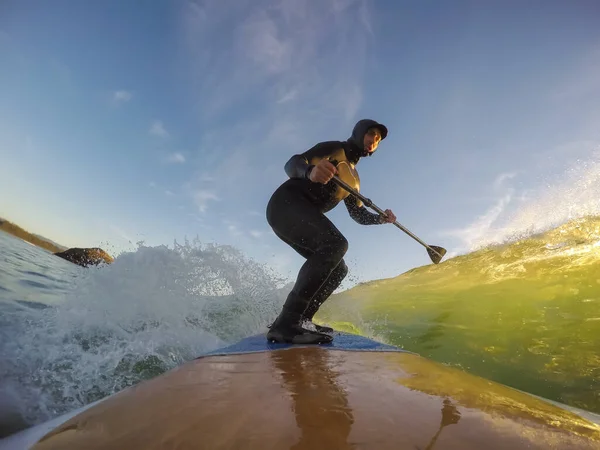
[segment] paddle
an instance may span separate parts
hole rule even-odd
[[[438,246],[429,245],[424,242],[402,225],[396,221],[393,224],[425,247],[430,258],[434,264],[438,264],[446,253],[447,250]],[[384,211],[378,207],[369,199],[365,197],[339,178],[340,177],[334,176],[331,180],[358,198],[368,207],[373,209],[382,216],[386,215]]]

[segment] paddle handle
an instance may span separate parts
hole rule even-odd
[[[386,217],[386,213],[369,199],[361,194],[338,177],[337,176],[333,176],[332,180],[337,184],[361,200],[367,207],[371,208],[381,215]],[[393,224],[411,237],[426,248],[432,251],[437,254],[441,257],[437,251],[424,242],[419,238],[398,222],[396,220]]]

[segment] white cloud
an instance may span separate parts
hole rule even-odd
[[[451,230],[440,234],[444,235],[453,236],[459,238],[465,245],[467,250],[473,250],[493,242],[497,242],[504,234],[504,230],[494,226],[512,200],[512,193],[507,193],[498,198],[492,206],[483,214],[470,224],[458,230]]]
[[[298,94],[298,89],[296,88],[292,88],[291,90],[284,92],[284,93],[277,101],[278,104],[280,104],[295,100]]]
[[[506,233],[502,223],[508,209],[511,205],[515,203],[515,188],[507,182],[513,180],[517,175],[516,171],[499,173],[488,188],[494,199],[491,206],[482,214],[469,224],[460,229],[442,231],[441,235],[454,237],[459,239],[463,243],[464,247],[461,251],[471,251],[494,242],[498,242],[502,240]],[[516,201],[522,201],[522,196],[517,196]]]
[[[229,232],[231,235],[236,237],[241,236],[244,234],[242,230],[240,230],[239,226],[235,221],[228,219],[224,219],[223,218],[222,223]]]
[[[206,217],[204,217],[198,214],[194,213],[188,213],[188,216],[194,220],[194,227],[200,228],[206,230],[211,230],[214,228],[209,224],[207,222]]]
[[[243,233],[239,230],[237,226],[232,224],[233,225],[228,225],[228,227],[227,228],[231,235],[236,236],[241,236]]]
[[[513,178],[518,174],[515,172],[507,172],[501,174],[497,176],[493,184],[493,185],[495,189],[499,189],[503,186],[504,182]]]
[[[249,234],[254,238],[258,238],[257,239],[263,236],[263,232],[255,230],[250,230]]]
[[[169,136],[169,134],[160,120],[155,120],[151,126],[150,131],[149,129],[150,134],[160,137],[165,138]]]
[[[195,205],[196,205],[201,213],[203,213],[207,211],[209,201],[220,201],[219,197],[212,191],[206,190],[197,190],[192,194]]]
[[[168,190],[166,190],[165,193],[167,196],[173,196],[175,195],[172,191]]]
[[[248,19],[243,26],[240,42],[242,55],[244,55],[256,65],[261,67],[268,74],[276,74],[291,69],[293,48],[291,41],[283,35],[284,31],[278,27],[274,20],[269,16],[266,10],[260,10],[253,16]]]
[[[118,90],[113,93],[113,101],[117,104],[129,102],[132,99],[133,95],[131,92],[124,90]]]
[[[177,152],[170,154],[167,158],[167,162],[172,163],[185,163],[186,159],[184,155],[178,152]]]

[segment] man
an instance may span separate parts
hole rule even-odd
[[[388,133],[387,127],[372,120],[364,119],[356,123],[351,137],[345,141],[329,141],[319,143],[305,153],[292,156],[284,167],[289,178],[273,194],[268,204],[266,214],[268,222],[277,236],[289,245],[307,260],[300,270],[295,284],[288,296],[281,312],[270,328],[266,339],[274,342],[298,344],[318,344],[331,342],[333,338],[328,333],[333,329],[315,325],[316,332],[302,328],[302,321],[310,322],[322,303],[335,291],[347,274],[348,269],[343,259],[348,247],[348,241],[324,214],[332,209],[343,200],[351,217],[360,224],[367,225],[395,222],[396,218],[392,211],[388,209],[383,216],[369,212],[359,200],[331,180],[334,174],[358,191],[360,186],[360,181],[355,167],[361,157],[371,156]]]

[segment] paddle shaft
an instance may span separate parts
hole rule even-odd
[[[361,200],[367,207],[371,208],[381,215],[386,217],[386,213],[369,199],[364,196],[343,181],[339,177],[335,176],[332,179],[334,182]],[[426,248],[441,256],[437,251],[424,242],[402,225],[396,221],[392,223],[401,230],[407,234]]]

